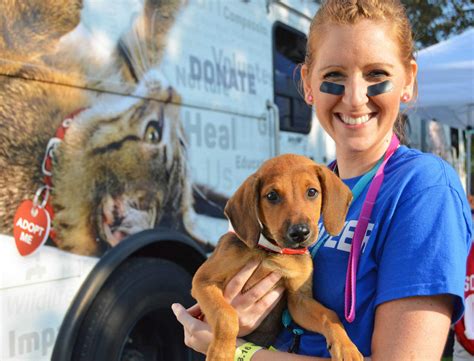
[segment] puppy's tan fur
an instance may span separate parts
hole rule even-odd
[[[278,284],[285,286],[287,306],[294,321],[306,329],[323,334],[326,338],[333,360],[362,360],[363,358],[347,335],[337,315],[314,300],[312,296],[312,261],[309,254],[299,255],[286,255],[268,252],[256,246],[261,230],[259,220],[263,227],[263,234],[282,248],[296,248],[309,246],[317,239],[320,214],[324,216],[324,226],[329,233],[335,235],[341,231],[352,195],[349,189],[328,169],[317,165],[306,157],[288,154],[271,159],[263,164],[259,170],[244,182],[228,202],[225,211],[235,231],[222,236],[215,251],[196,273],[193,281],[192,294],[197,300],[206,318],[213,330],[214,338],[208,349],[207,361],[233,361],[235,349],[235,342],[239,329],[239,322],[237,312],[223,296],[223,290],[236,273],[247,263],[255,260],[259,262],[259,266],[244,287],[244,293],[274,270],[283,275]],[[281,323],[281,312],[285,305],[281,303],[262,323],[257,330],[246,338],[258,344],[264,344],[274,339]],[[288,235],[289,227],[296,224],[307,224],[311,233],[306,239],[297,245]],[[266,198],[271,191],[278,193],[279,198],[276,202]],[[315,197],[310,197],[308,191],[313,187],[319,194]]]

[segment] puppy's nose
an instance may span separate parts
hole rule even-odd
[[[307,224],[295,224],[297,225],[292,225],[288,230],[287,234],[289,239],[296,243],[300,243],[306,240],[310,234],[310,230]]]

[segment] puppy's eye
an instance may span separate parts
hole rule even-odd
[[[307,195],[309,198],[313,198],[317,197],[318,193],[318,191],[314,188],[309,188],[307,192]]]
[[[273,191],[272,191],[270,192],[266,195],[266,198],[271,202],[277,202],[280,198],[277,192]]]

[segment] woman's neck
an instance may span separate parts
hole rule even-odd
[[[377,144],[376,144],[370,149],[359,152],[349,151],[351,152],[344,152],[336,150],[337,168],[338,174],[341,179],[347,179],[359,176],[370,170],[379,160],[384,154],[389,146],[391,138],[391,134]]]

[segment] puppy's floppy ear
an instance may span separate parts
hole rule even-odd
[[[260,229],[257,212],[258,196],[258,187],[259,181],[256,175],[254,174],[249,176],[228,201],[224,210],[224,213],[230,221],[233,228],[238,237],[248,245],[251,249],[257,244],[261,230]]]
[[[324,227],[329,234],[334,235],[338,235],[341,231],[344,225],[348,209],[352,199],[352,192],[329,168],[322,166],[315,166],[316,173],[322,188],[322,210]]]

